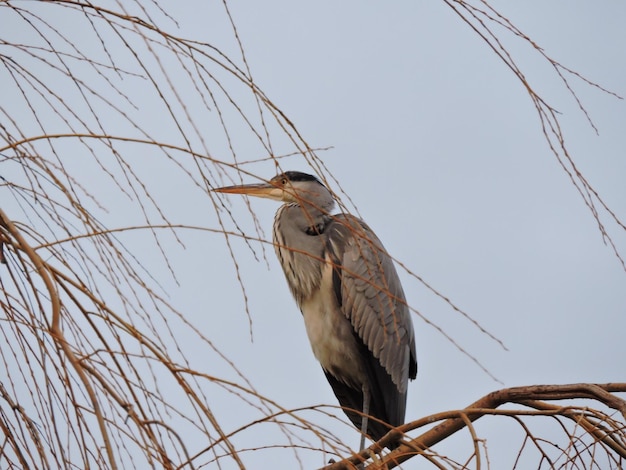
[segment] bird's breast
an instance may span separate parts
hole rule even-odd
[[[339,306],[332,287],[332,267],[329,263],[323,269],[321,285],[307,298],[302,301],[300,306],[303,316],[308,337],[314,354],[325,371],[344,383],[356,389],[361,389],[366,379],[365,369],[362,363],[361,349],[351,323],[344,315]]]

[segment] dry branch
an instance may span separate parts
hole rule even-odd
[[[419,456],[431,459],[436,453],[433,447],[484,416],[507,416],[511,417],[540,416],[564,417],[580,427],[593,438],[593,445],[604,446],[619,459],[626,460],[626,401],[615,394],[626,393],[626,383],[584,384],[536,385],[502,389],[488,394],[462,410],[441,413],[408,423],[396,429],[360,453],[349,458],[324,467],[324,470],[340,470],[353,469],[391,443],[396,441],[410,431],[446,419],[444,421],[415,438],[408,440],[404,439],[396,449],[375,459],[367,468],[372,470],[393,468],[412,457]],[[592,407],[562,406],[546,403],[546,401],[575,400],[581,399],[594,401],[620,414],[623,421],[617,421],[603,412]],[[536,410],[530,413],[526,410],[499,410],[505,404],[519,405]],[[530,438],[540,437],[529,434]],[[478,456],[477,449],[474,456]]]

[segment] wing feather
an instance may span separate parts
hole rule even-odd
[[[382,401],[378,415],[373,415],[395,426],[403,423],[406,404],[406,391],[408,378],[415,378],[417,367],[412,323],[399,278],[391,259],[374,233],[363,221],[346,214],[335,215],[327,228],[328,242],[328,252],[334,265],[333,281],[337,300],[343,313],[353,326],[356,334],[364,346],[368,363],[368,373],[373,401]]]

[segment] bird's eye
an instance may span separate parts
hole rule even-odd
[[[283,185],[283,186],[287,184],[288,180],[286,178],[282,178],[281,181],[281,185]]]

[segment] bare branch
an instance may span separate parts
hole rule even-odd
[[[537,444],[538,437],[528,430],[522,420],[523,416],[540,416],[563,417],[574,423],[574,429],[566,431],[569,439],[574,439],[576,427],[580,426],[584,431],[594,438],[591,445],[604,447],[621,459],[626,459],[626,401],[615,394],[626,393],[626,383],[599,384],[538,385],[503,389],[488,394],[462,410],[442,413],[417,420],[391,431],[378,442],[373,444],[358,455],[325,467],[325,470],[350,469],[399,439],[408,432],[439,421],[444,421],[417,437],[406,441],[402,440],[396,449],[375,460],[367,469],[383,469],[392,468],[415,456],[425,456],[428,451],[433,451],[433,447],[464,428],[469,428],[474,444],[479,438],[471,424],[482,417],[494,415],[514,417],[524,428],[529,439],[533,440],[541,451],[541,446]],[[620,413],[624,419],[620,424],[604,412],[589,407],[557,406],[544,401],[577,400],[592,400]],[[530,412],[523,410],[499,410],[505,404],[521,405],[537,411]],[[475,443],[473,456],[478,459],[479,451]],[[524,451],[525,442],[520,448],[519,455]]]

